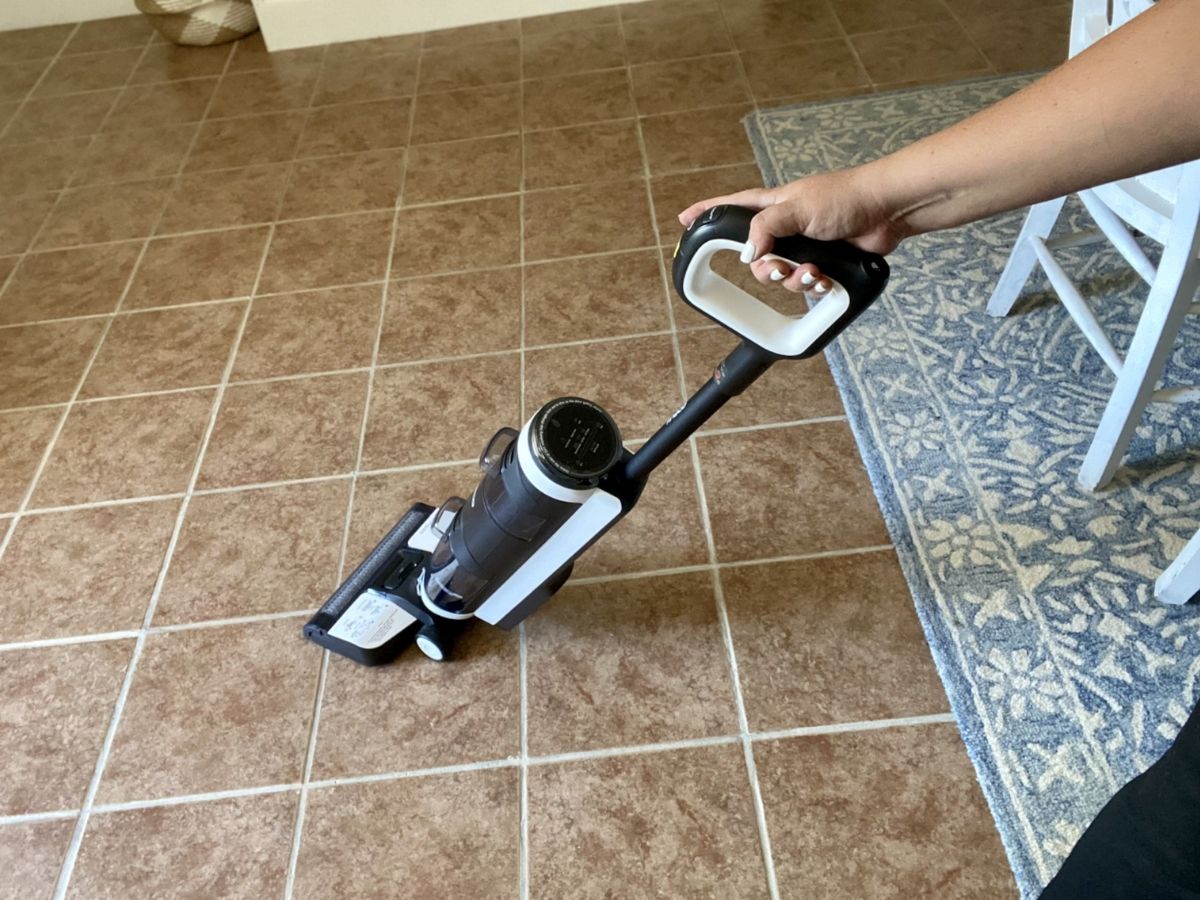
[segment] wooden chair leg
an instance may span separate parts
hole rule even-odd
[[[1052,230],[1065,203],[1066,196],[1036,204],[1030,208],[1007,263],[988,302],[987,311],[990,315],[999,317],[1008,315],[1017,299],[1037,260],[1030,237],[1046,238]]]
[[[1159,577],[1155,582],[1154,595],[1161,602],[1176,605],[1186,603],[1193,597],[1200,593],[1200,530],[1189,541],[1183,550]]]

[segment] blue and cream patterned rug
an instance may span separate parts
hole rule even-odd
[[[1109,795],[1162,754],[1196,699],[1200,660],[1200,607],[1166,608],[1152,598],[1153,580],[1200,524],[1200,406],[1152,406],[1112,487],[1094,496],[1078,486],[1075,477],[1114,380],[1036,273],[1011,317],[993,320],[984,309],[1023,218],[1022,212],[906,241],[890,259],[893,276],[885,296],[827,351],[943,681],[1024,896],[1035,896]],[[1031,79],[1022,75],[758,112],[745,123],[767,184],[778,184],[813,172],[865,162],[939,129],[1011,93]],[[1114,253],[1092,246],[1062,256],[1121,350],[1130,339],[1146,289]],[[1168,380],[1200,385],[1200,323],[1192,318],[1167,370]]]

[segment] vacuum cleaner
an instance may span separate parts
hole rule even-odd
[[[448,660],[455,637],[475,620],[511,630],[549,600],[569,579],[574,561],[635,506],[651,473],[730,399],[741,393],[777,361],[814,356],[879,297],[888,280],[887,261],[844,242],[823,242],[800,236],[777,239],[771,256],[793,264],[812,263],[834,283],[830,291],[800,317],[781,313],[715,272],[710,264],[719,250],[739,252],[747,240],[754,210],[729,204],[710,208],[685,231],[675,249],[672,272],[675,289],[684,301],[742,339],[708,379],[636,453],[625,449],[617,423],[600,405],[582,397],[563,396],[546,403],[518,430],[504,426],[487,443],[479,460],[482,476],[469,498],[451,497],[438,507],[415,502],[302,629],[306,639],[368,667],[389,662],[413,642],[430,660]]]

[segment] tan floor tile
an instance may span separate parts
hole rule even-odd
[[[148,244],[123,304],[123,309],[163,306],[249,295],[254,285],[268,235],[266,226],[184,236],[152,239]]]
[[[852,89],[866,84],[867,80],[851,49],[843,38],[825,41],[781,46],[742,52],[742,61],[752,90],[759,101],[793,95],[834,90]],[[805,65],[800,61],[806,58],[821,61],[817,66]]]
[[[728,52],[734,48],[722,17],[691,14],[677,17],[635,19],[624,23],[623,28],[629,61],[633,64],[650,63]]]
[[[301,157],[343,154],[405,146],[409,134],[412,101],[408,99],[395,99],[317,108],[311,111],[301,138],[298,153]]]
[[[320,46],[284,51],[269,52],[266,47],[261,30],[238,40],[234,44],[234,54],[229,66],[229,72],[239,72],[260,69],[269,69],[279,66],[287,66],[302,62],[313,62],[322,60],[326,48]]]
[[[359,58],[351,57],[326,61],[322,70],[320,82],[313,100],[314,105],[322,105],[375,100],[411,95],[415,92],[417,69],[417,53],[382,57],[372,56]]]
[[[635,119],[628,119],[543,131],[526,132],[524,136],[525,156],[525,183],[528,190],[642,175],[644,169]]]
[[[756,165],[744,164],[715,169],[707,169],[685,173],[655,177],[650,180],[651,193],[662,245],[673,247],[683,232],[683,228],[678,219],[678,214],[697,201],[762,186],[762,176]]]
[[[516,894],[518,881],[519,809],[518,773],[513,768],[320,789],[309,794],[296,880],[297,899],[385,896],[392,900],[422,900],[433,897],[458,897],[476,900],[506,900]],[[399,879],[392,861],[401,859],[405,876]],[[462,853],[462,838],[470,834],[470,853]]]
[[[627,69],[621,68],[602,71],[529,80],[524,82],[524,123],[526,129],[552,128],[634,116],[635,112],[631,97]]]
[[[179,492],[186,488],[212,404],[213,390],[200,391],[88,403],[73,407],[32,499],[36,506],[51,506]]]
[[[121,93],[119,89],[71,96],[33,99],[27,101],[14,116],[0,142],[7,144],[60,139],[90,135],[96,132]]]
[[[539,755],[737,733],[737,724],[730,678],[709,572],[566,587],[527,623],[528,737],[530,754]]]
[[[622,66],[626,64],[624,45],[619,28],[612,26],[600,27],[529,36],[523,41],[523,73],[525,78],[538,78],[567,75]]]
[[[993,0],[944,0],[947,6],[957,15],[962,18],[966,18],[994,13],[996,8]],[[1009,0],[1005,7],[1009,11],[1016,12],[1050,6],[1059,5],[1063,0]]]
[[[233,44],[224,44],[207,47],[183,46],[167,43],[152,45],[146,50],[130,79],[131,84],[157,83],[220,75],[224,70],[226,62],[233,51]]]
[[[517,631],[507,632],[480,622],[472,624],[455,642],[448,665],[433,664],[419,652],[405,652],[394,663],[374,670],[343,659],[334,660],[328,671],[313,773],[317,779],[453,765],[514,756],[520,752],[519,642]]]
[[[455,200],[472,197],[515,192],[521,187],[521,140],[516,134],[433,144],[417,145],[409,148],[404,181],[403,202],[407,205]]]
[[[0,674],[6,687],[0,699],[0,717],[6,724],[3,739],[2,789],[0,793],[0,815],[78,808],[89,785],[133,645],[132,639],[6,652],[0,655]]]
[[[451,496],[468,497],[482,477],[477,464],[471,463],[405,472],[361,477],[357,482],[346,551],[344,573],[348,575],[414,503],[421,502],[436,508]],[[482,452],[486,439],[480,438],[478,452]],[[497,423],[492,432],[502,426]],[[513,428],[519,423],[511,422]]]
[[[428,143],[486,136],[519,131],[521,119],[521,86],[517,82],[470,89],[439,93],[435,95],[419,95],[416,99],[412,135],[412,143]]]
[[[115,506],[25,517],[19,522],[0,569],[0,590],[8,599],[0,636],[5,642],[63,637],[140,628],[167,548],[179,505],[178,500]]]
[[[154,31],[146,17],[141,14],[90,21],[82,23],[63,49],[64,55],[132,47],[142,47],[152,38]]]
[[[228,493],[193,496],[155,613],[155,626],[317,608],[336,585],[337,568],[350,485],[348,479]],[[301,652],[298,641],[293,648]]]
[[[193,124],[154,129],[134,129],[97,135],[76,170],[73,184],[126,181],[176,174],[180,169],[196,135],[198,126]]]
[[[253,302],[250,317],[241,341],[232,376],[234,380],[254,379],[369,366],[379,321],[382,290],[380,284],[256,298]]]
[[[146,641],[96,799],[104,803],[299,781],[302,773],[320,656],[299,640],[299,620],[284,620],[155,634]]]
[[[587,9],[527,17],[520,20],[522,34],[531,36],[613,24],[617,23],[617,10],[612,5]]]
[[[656,331],[670,329],[658,254],[649,250],[551,262],[527,266],[525,270],[525,325],[526,343],[533,346]]]
[[[0,62],[9,63],[35,59],[47,59],[55,56],[75,29],[75,24],[65,24],[0,32]]]
[[[875,32],[924,24],[952,21],[952,17],[946,5],[938,0],[830,0],[835,14],[848,34]]]
[[[295,163],[280,215],[284,219],[338,214],[394,207],[399,194],[404,170],[405,150],[399,149],[337,157],[301,160]]]
[[[30,254],[22,259],[0,301],[0,325],[113,312],[116,308],[141,250],[140,243],[132,242],[69,250]]]
[[[5,826],[0,832],[0,862],[9,884],[10,900],[39,900],[52,894],[75,824],[74,818]]]
[[[0,102],[21,102],[38,83],[46,67],[43,62],[28,62],[6,65],[0,64]]]
[[[217,85],[217,78],[202,78],[168,83],[127,87],[109,118],[104,123],[105,131],[136,127],[152,127],[200,121]]]
[[[718,555],[723,562],[886,544],[890,541],[848,425],[834,422],[705,437],[698,440],[703,478]],[[757,504],[746,504],[746,497],[761,498]],[[770,521],[772,528],[764,532],[759,524]]]
[[[643,115],[671,112],[749,101],[751,97],[742,79],[740,63],[735,53],[635,66],[630,69],[639,112]]]
[[[141,55],[141,50],[132,48],[74,56],[63,55],[51,65],[34,91],[35,96],[45,97],[89,91],[118,88],[124,85]]]
[[[423,47],[427,49],[442,47],[460,47],[518,37],[521,32],[519,19],[504,20],[424,32]]]
[[[672,20],[688,14],[706,18],[720,15],[720,7],[717,0],[646,0],[635,0],[635,2],[622,4],[619,8],[620,16],[625,24],[643,20]]]
[[[674,354],[669,336],[663,335],[528,351],[526,355],[526,405],[531,411],[555,397],[567,395],[581,396],[600,404],[612,415],[627,440],[646,438],[672,415],[680,404]]]
[[[391,285],[380,342],[379,362],[386,363],[515,349],[520,347],[521,273],[515,268],[404,280]]]
[[[696,114],[687,112],[645,117],[641,123],[651,172],[654,176],[703,168],[753,162],[753,151],[746,137],[742,119],[753,110],[744,104],[709,108],[704,112],[705,126],[703,133],[695,129]]]
[[[910,593],[893,553],[876,552],[837,557],[726,569],[721,573],[750,729],[760,731],[946,712],[947,700],[912,605]]]
[[[841,37],[841,31],[827,0],[762,0],[752,3],[736,1],[724,4],[724,13],[728,28],[735,44],[739,49],[751,52],[783,44],[790,44],[800,40],[816,40]]]
[[[171,179],[155,179],[112,185],[87,186],[64,191],[57,206],[48,219],[37,241],[38,249],[50,249],[80,244],[116,241],[148,236],[153,229],[171,184]]]
[[[1070,3],[1028,10],[1016,16],[1007,8],[1000,14],[968,18],[964,22],[967,32],[999,72],[1010,72],[1049,69],[1062,63],[1067,57],[1071,11]]]
[[[19,412],[0,413],[0,458],[6,462],[0,471],[0,512],[13,511],[17,509],[27,489],[63,410],[54,408]]]
[[[502,426],[519,427],[520,410],[519,358],[516,353],[454,361],[412,365],[382,370],[376,373],[361,468],[372,469],[477,458],[487,440]]]
[[[64,402],[70,399],[103,329],[103,322],[93,320],[81,322],[65,322],[0,329],[0,357],[6,361],[0,369],[0,409]]]
[[[276,227],[259,285],[260,293],[271,293],[382,279],[385,274],[393,216],[392,211],[386,211],[284,223]]]
[[[7,196],[23,193],[50,191],[64,187],[69,181],[89,145],[89,138],[75,138],[65,140],[42,142],[32,145],[25,144],[0,148],[0,193]]]
[[[195,145],[187,159],[185,171],[192,172],[289,161],[295,156],[299,140],[306,121],[305,111],[291,111],[207,121],[201,126]],[[221,186],[224,174],[208,176],[214,188]]]
[[[517,39],[510,38],[471,46],[468,52],[458,47],[441,47],[424,51],[421,56],[418,91],[424,93],[454,90],[517,81],[521,76],[520,64],[521,46]]]
[[[851,37],[854,47],[872,81],[877,85],[980,73],[990,71],[988,62],[975,48],[960,25],[955,22],[912,27]]]
[[[245,303],[229,303],[118,315],[114,320],[83,386],[80,397],[90,398],[218,384],[221,380],[245,309]]]
[[[115,899],[135,896],[220,897],[226,900],[249,900],[283,893],[298,795],[295,791],[275,794],[92,815],[71,880],[72,895]]]
[[[245,484],[347,473],[353,469],[366,397],[366,374],[347,374],[250,385],[230,385],[225,394],[198,483],[201,488]]]
[[[361,59],[367,57],[379,57],[405,53],[413,53],[419,51],[423,38],[421,33],[388,36],[379,38],[335,43],[328,45],[325,62],[336,62],[347,59]]]
[[[741,750],[736,746],[720,746],[535,767],[529,771],[530,811],[529,858],[530,897],[540,900],[570,896],[574,900],[601,900],[612,896],[616,882],[623,898],[767,898],[768,894],[749,786]]]
[[[305,61],[286,65],[279,65],[267,70],[233,73],[228,74],[221,80],[208,112],[208,118],[216,118],[266,113],[308,107],[315,91],[320,64]]]
[[[159,235],[196,230],[226,228],[274,221],[285,190],[290,167],[284,164],[266,166],[256,166],[221,172],[218,179],[207,173],[198,173],[181,178],[169,198],[157,230]]]
[[[511,265],[520,262],[520,205],[518,197],[498,197],[415,209],[401,209],[396,220],[395,243],[391,274],[396,278],[460,270]]]
[[[1016,897],[1016,892],[996,833],[955,726],[946,724],[802,738],[756,744],[754,750],[781,893],[831,897],[895,896]]]
[[[655,244],[644,179],[598,182],[583,186],[537,191],[526,194],[524,207],[525,256],[532,261],[650,246]]]
[[[844,415],[845,411],[824,356],[800,361],[782,361],[710,419],[705,428],[739,427],[799,420],[819,417]],[[707,380],[715,367],[739,342],[738,337],[723,329],[708,329],[683,333],[678,338],[688,391],[694,391]]]
[[[0,197],[0,254],[18,254],[26,251],[56,203],[59,195],[52,193],[36,193],[20,195],[9,199]]]

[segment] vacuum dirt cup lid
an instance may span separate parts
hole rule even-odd
[[[547,475],[555,481],[569,487],[591,486],[620,459],[623,449],[619,429],[609,414],[595,403],[581,398],[563,397],[549,402],[536,413],[530,424],[530,443],[534,458]]]

